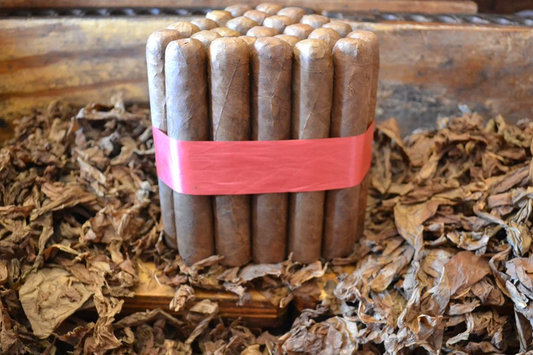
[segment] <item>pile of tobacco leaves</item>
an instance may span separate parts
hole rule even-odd
[[[476,113],[439,121],[437,130],[417,132],[402,140],[396,120],[389,120],[377,126],[366,232],[349,258],[303,265],[289,261],[273,265],[252,265],[241,268],[224,268],[217,255],[188,267],[163,242],[149,111],[135,106],[126,110],[119,96],[114,98],[112,106],[92,104],[80,110],[56,101],[45,110],[21,118],[14,127],[14,138],[1,144],[0,153],[0,354],[246,354],[407,354],[411,353],[478,354],[527,353],[533,349],[533,263],[531,241],[533,121],[524,120],[513,126],[500,117],[484,122]],[[239,321],[226,322],[219,317],[217,304],[208,300],[194,302],[196,288],[224,290],[238,294],[241,303],[247,303],[252,288],[267,296],[275,304],[284,307],[296,296],[319,297],[318,281],[327,271],[340,274],[335,282],[325,284],[326,295],[315,309],[306,310],[283,330],[246,329]],[[126,315],[120,313],[125,300],[131,297],[139,281],[140,261],[156,263],[156,281],[176,288],[175,296],[168,308]]]

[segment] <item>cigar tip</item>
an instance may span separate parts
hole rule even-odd
[[[344,38],[339,40],[338,40],[333,49],[333,56],[343,55],[351,57],[358,61],[362,65],[371,64],[373,59],[373,49],[370,43],[359,38]]]
[[[163,30],[159,30],[152,33],[149,37],[146,44],[146,49],[147,53],[157,54],[158,53],[164,53],[164,49],[165,49],[169,42],[176,40],[180,38],[179,32],[169,29],[165,29]]]
[[[326,57],[331,56],[331,51],[329,46],[324,40],[320,39],[307,39],[299,42],[295,45],[294,54],[295,56],[304,57],[310,59],[320,59]]]

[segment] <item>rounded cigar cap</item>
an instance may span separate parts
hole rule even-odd
[[[196,39],[192,38],[188,38],[186,39],[181,39],[174,41],[170,42],[166,49],[165,56],[165,61],[168,63],[172,62],[179,63],[188,63],[186,64],[194,63],[205,62],[206,58],[206,50],[202,42]]]
[[[255,37],[245,36],[241,36],[237,38],[244,40],[247,43],[250,48],[252,48],[256,40],[256,38]]]
[[[263,3],[256,6],[256,8],[257,10],[265,12],[270,15],[276,15],[283,7],[277,4],[271,3]]]
[[[292,18],[295,23],[300,22],[301,18],[308,13],[304,9],[297,7],[286,7],[278,11],[277,15],[283,15]]]
[[[248,31],[246,34],[247,36],[259,38],[260,37],[272,37],[278,34],[278,33],[275,29],[262,26],[256,26]]]
[[[178,32],[173,30],[167,29],[162,29],[164,30],[159,30],[152,33],[149,37],[147,41],[146,48],[147,54],[156,55],[154,56],[161,57],[164,55],[164,51],[169,42],[179,39],[181,37]]]
[[[219,25],[214,21],[210,19],[204,18],[198,18],[200,19],[195,19],[191,20],[191,23],[195,25],[201,30],[211,30],[211,29],[219,27]]]
[[[207,49],[211,43],[216,39],[221,37],[218,33],[213,31],[203,30],[192,35],[191,38],[198,40],[203,43],[203,44]]]
[[[314,28],[309,25],[300,23],[296,24],[293,24],[286,27],[283,33],[284,34],[288,35],[292,35],[300,38],[301,39],[307,39],[314,29]]]
[[[359,65],[364,66],[368,65],[371,66],[373,62],[373,53],[371,45],[366,41],[362,39],[358,38],[342,38],[337,41],[332,51],[334,58],[355,63]]]
[[[332,56],[331,55],[331,51],[327,43],[320,39],[307,39],[299,42],[295,45],[294,52],[294,56],[297,58],[304,58],[308,60],[317,60]]]
[[[277,15],[266,18],[263,23],[263,26],[276,29],[279,34],[283,33],[284,29],[289,25],[293,24],[294,22],[290,17],[281,15]]]
[[[251,6],[243,4],[236,4],[228,6],[223,10],[230,12],[233,17],[236,17],[243,16],[245,12],[251,10],[252,8]]]
[[[357,30],[351,32],[347,34],[346,38],[359,38],[371,43],[376,47],[379,43],[377,35],[374,32],[361,30]]]
[[[206,18],[214,21],[220,26],[225,26],[227,21],[234,17],[230,14],[230,12],[222,10],[213,10],[206,14]]]
[[[352,27],[347,23],[342,21],[336,20],[331,20],[331,21],[323,25],[324,28],[330,28],[338,32],[342,38],[346,37],[352,30]]]
[[[310,14],[312,15],[307,15],[303,16],[300,22],[304,24],[305,24],[309,25],[315,29],[322,27],[326,23],[330,22],[329,18],[328,18],[324,16],[315,14]]]
[[[174,30],[178,32],[182,38],[188,38],[193,34],[200,31],[199,27],[189,22],[182,21],[171,24],[166,28],[169,29]]]
[[[263,21],[270,15],[265,12],[257,10],[248,10],[243,16],[247,17],[255,21],[260,25],[262,25]]]
[[[286,42],[278,38],[272,37],[264,37],[262,38],[257,38],[254,44],[252,52],[252,57],[255,56],[262,58],[269,59],[276,58],[276,60],[288,59],[292,57],[292,53],[291,46]]]
[[[281,34],[281,35],[274,36],[276,37],[274,38],[278,38],[286,42],[293,48],[301,39],[298,37],[290,35]]]
[[[226,27],[220,27],[210,30],[217,33],[222,37],[239,37],[240,35],[241,34],[237,31],[230,29]]]
[[[308,38],[311,39],[321,39],[325,41],[330,47],[332,49],[335,44],[341,37],[339,33],[332,29],[326,28],[318,28],[311,33]]]
[[[252,28],[259,25],[258,24],[257,22],[247,17],[241,16],[237,17],[230,20],[226,23],[226,27],[227,27],[238,32],[242,35],[244,35]]]

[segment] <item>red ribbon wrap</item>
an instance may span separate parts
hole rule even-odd
[[[158,177],[176,192],[192,195],[229,195],[275,193],[318,191],[349,188],[360,184],[370,168],[374,125],[373,123],[364,134],[352,137],[298,140],[260,141],[180,141],[169,138],[166,134],[153,126],[153,131]]]

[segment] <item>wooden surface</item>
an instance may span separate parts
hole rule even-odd
[[[231,320],[241,318],[244,324],[252,327],[271,328],[282,326],[287,318],[287,308],[280,308],[274,305],[264,296],[256,291],[251,291],[250,296],[250,300],[246,302],[242,306],[238,306],[238,296],[232,293],[195,289],[195,300],[191,301],[189,306],[206,299],[217,302],[219,306],[219,315],[224,318]],[[159,284],[157,280],[154,265],[150,263],[142,263],[139,268],[139,284],[134,291],[136,296],[133,298],[125,298],[122,312],[126,314],[158,308],[165,310],[170,313],[176,313],[169,310],[169,305],[175,293],[175,288]]]
[[[269,0],[269,2],[276,3],[287,6],[299,6],[314,9],[315,11],[336,10],[364,11],[377,10],[388,12],[415,12],[438,13],[474,13],[478,10],[475,2],[466,0],[331,0],[327,1],[317,0]],[[252,5],[256,5],[266,1],[260,0],[183,0],[179,1],[171,0],[155,0],[151,1],[141,0],[118,0],[111,2],[107,0],[3,0],[2,8],[57,8],[80,7],[224,7],[231,4],[245,3]]]

